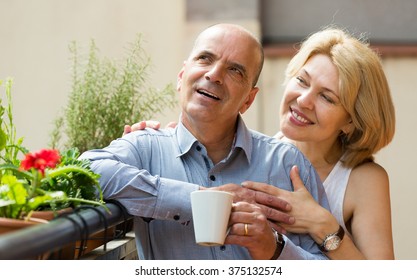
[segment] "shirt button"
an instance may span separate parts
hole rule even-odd
[[[177,221],[181,218],[180,217],[179,215],[174,215],[173,219]]]
[[[226,250],[226,246],[224,245],[223,244],[220,248],[221,251],[225,251]]]
[[[199,151],[201,151],[202,148],[200,146],[196,146],[196,150]]]
[[[211,181],[215,181],[216,179],[217,178],[213,175],[210,175],[210,179]]]

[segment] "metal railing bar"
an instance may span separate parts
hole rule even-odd
[[[111,213],[109,213],[103,208],[99,207],[96,209],[82,209],[70,214],[57,218],[47,223],[29,227],[11,233],[0,235],[0,259],[14,260],[21,259],[31,259],[48,252],[56,250],[66,245],[86,238],[85,233],[93,234],[102,231],[106,226],[114,226],[126,222],[126,214],[124,209],[119,204],[111,203],[106,204]],[[107,222],[102,222],[104,217]]]

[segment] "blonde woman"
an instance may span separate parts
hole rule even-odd
[[[285,91],[281,106],[281,130],[276,136],[297,146],[313,164],[324,184],[331,208],[331,213],[316,203],[304,189],[297,176],[296,168],[291,171],[295,192],[286,192],[258,183],[244,183],[247,187],[274,194],[288,201],[292,206],[291,215],[296,218],[293,225],[282,225],[286,231],[296,233],[309,233],[330,259],[394,259],[394,253],[392,236],[389,182],[387,172],[373,160],[373,155],[392,141],[395,129],[395,114],[388,84],[378,55],[364,42],[339,29],[326,29],[310,36],[302,45],[299,51],[290,62],[286,71]]]

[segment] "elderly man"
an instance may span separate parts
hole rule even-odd
[[[255,192],[239,185],[248,180],[267,183],[289,191],[293,189],[289,175],[291,167],[297,165],[304,183],[315,199],[325,207],[329,207],[320,180],[309,162],[294,146],[250,130],[245,125],[240,115],[246,112],[253,102],[259,90],[256,86],[263,64],[263,50],[258,40],[244,28],[231,24],[217,24],[206,29],[198,36],[190,55],[179,72],[177,87],[180,99],[181,113],[178,126],[174,129],[134,131],[114,141],[105,149],[88,151],[81,156],[91,160],[93,170],[101,175],[100,181],[106,199],[119,200],[135,219],[135,229],[139,258],[147,259],[325,259],[314,240],[307,235],[291,235],[283,236],[275,231],[271,221],[289,218],[275,209],[286,211],[286,205],[274,197],[255,197]],[[234,205],[229,222],[231,228],[224,246],[205,247],[195,244],[190,199],[190,192],[206,188],[226,190],[234,193]],[[264,198],[264,205],[257,204]]]

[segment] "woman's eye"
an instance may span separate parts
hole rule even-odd
[[[296,77],[297,82],[300,84],[301,84],[305,85],[306,83],[304,79],[302,77],[298,76],[299,77]]]
[[[325,101],[332,104],[335,104],[334,100],[325,94],[323,93],[320,94]]]

